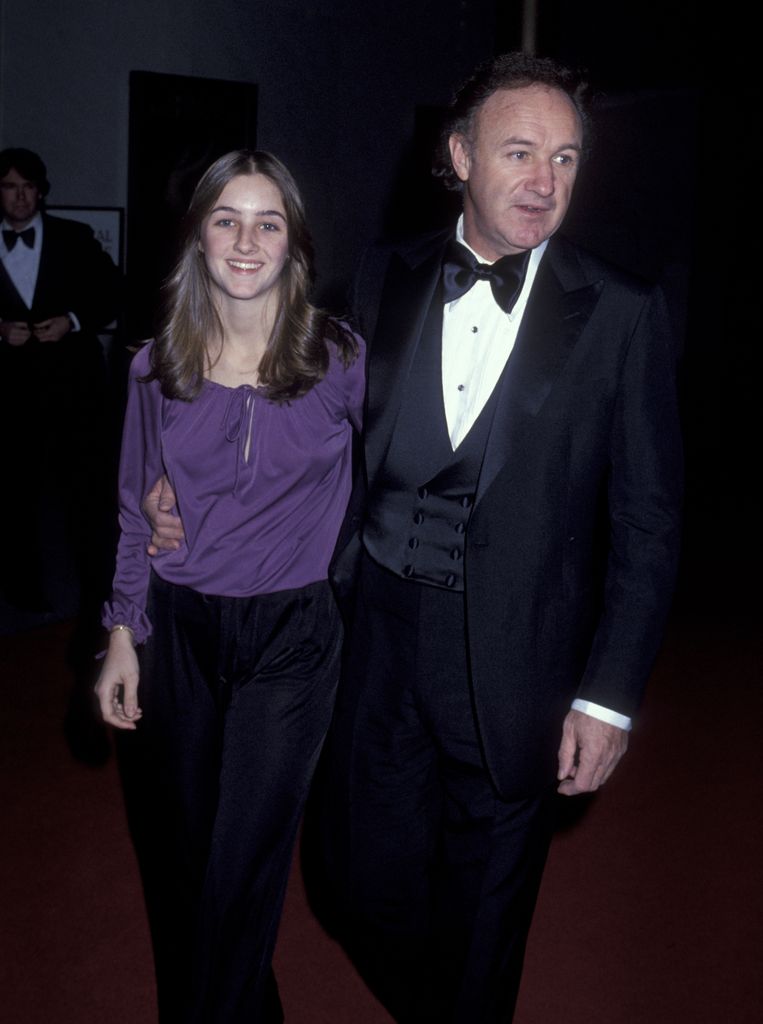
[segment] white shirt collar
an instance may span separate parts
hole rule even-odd
[[[487,260],[473,249],[465,240],[463,230],[463,224],[464,218],[463,213],[459,216],[456,228],[456,240],[471,252],[479,262],[491,265],[494,261]],[[539,262],[548,244],[548,239],[546,239],[531,251],[530,264],[533,268],[533,276]]]

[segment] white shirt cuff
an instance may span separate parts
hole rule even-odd
[[[75,333],[80,331],[81,327],[80,323],[78,319],[74,313],[70,311],[67,314],[72,324],[72,327],[70,333]]]
[[[572,703],[572,709],[589,715],[626,731],[631,731],[632,726],[632,722],[631,718],[587,700],[576,698]]]

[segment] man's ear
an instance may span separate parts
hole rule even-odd
[[[468,143],[462,135],[455,133],[449,137],[449,148],[453,167],[455,172],[459,179],[463,182],[467,181],[469,177],[470,163],[470,156]]]

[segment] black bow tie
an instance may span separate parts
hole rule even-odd
[[[521,291],[528,263],[530,250],[521,253],[504,256],[493,264],[485,264],[478,261],[469,250],[455,240],[449,247],[443,266],[443,290],[445,303],[451,302],[465,294],[479,280],[489,281],[493,295],[497,303],[506,313],[510,313]]]
[[[35,227],[29,227],[21,232],[17,232],[11,229],[3,229],[3,238],[8,251],[12,251],[19,238],[25,243],[28,248],[33,248],[35,237]]]

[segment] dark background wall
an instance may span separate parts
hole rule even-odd
[[[259,84],[258,144],[277,153],[295,174],[304,191],[319,255],[320,290],[336,293],[348,276],[363,243],[380,232],[383,204],[413,129],[415,105],[447,102],[451,84],[494,47],[493,0],[388,0],[378,5],[348,0],[310,3],[293,0],[132,0],[129,4],[104,0],[0,0],[3,33],[0,114],[0,144],[36,148],[48,163],[52,183],[51,204],[127,205],[129,71],[143,70]]]

